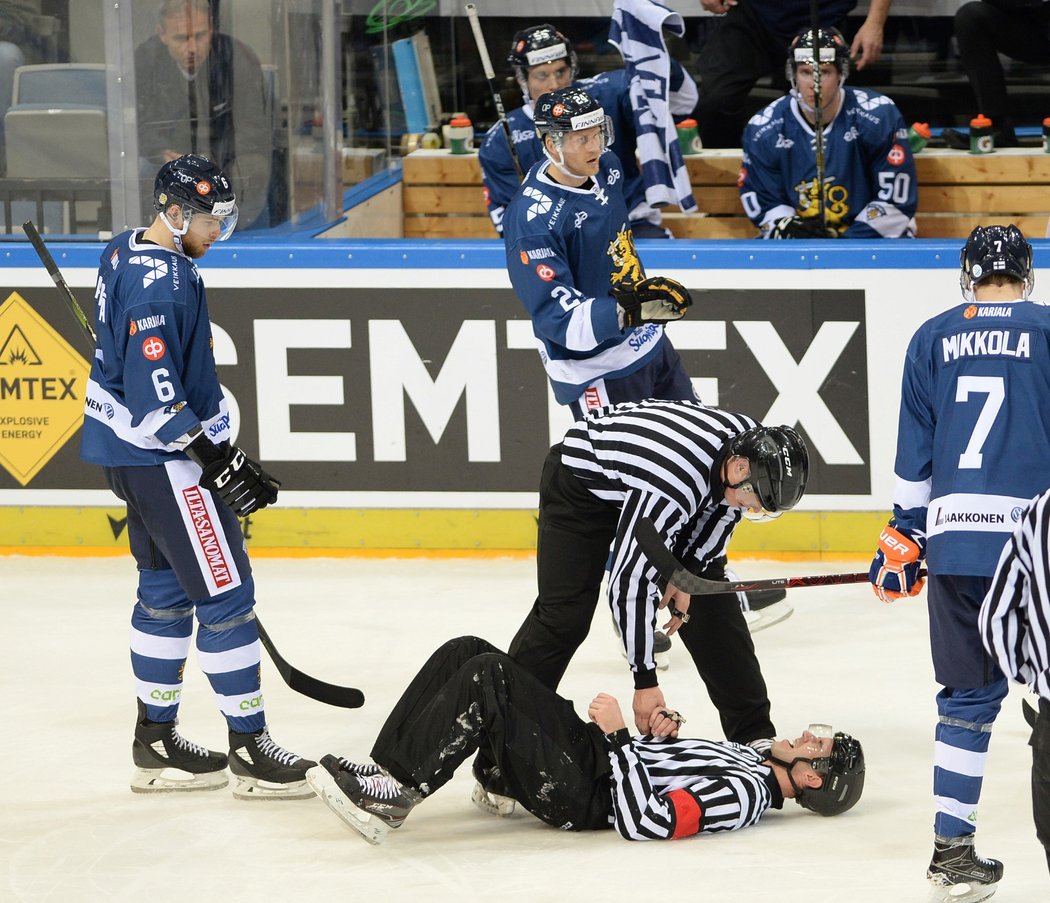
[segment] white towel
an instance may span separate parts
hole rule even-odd
[[[630,81],[630,97],[635,121],[639,161],[646,188],[646,202],[655,208],[676,203],[683,212],[694,212],[697,207],[669,106],[670,60],[663,36],[663,28],[680,37],[685,31],[682,16],[654,0],[615,0],[609,39],[621,52]],[[687,84],[682,88],[696,90],[695,85],[686,73]]]

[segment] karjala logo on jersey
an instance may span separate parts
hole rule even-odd
[[[147,317],[130,320],[129,335],[134,336],[140,331],[149,330],[166,324],[165,315],[152,315]]]
[[[552,200],[547,196],[537,189],[531,186],[526,186],[523,190],[523,194],[535,202],[528,207],[526,219],[530,221],[538,216],[544,215],[550,211],[552,204]]]
[[[129,259],[129,264],[136,265],[140,265],[146,267],[147,271],[143,278],[142,283],[144,289],[153,284],[157,279],[167,276],[169,271],[167,263],[150,256],[137,255]]]

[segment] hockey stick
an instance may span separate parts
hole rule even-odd
[[[661,536],[650,519],[642,518],[636,527],[634,534],[642,550],[663,579],[690,595],[708,595],[776,589],[785,589],[863,583],[869,580],[868,572],[775,578],[753,580],[713,581],[698,576],[690,571],[667,549]],[[926,569],[920,569],[919,578],[927,576]]]
[[[810,0],[812,40],[815,59],[813,69],[815,117],[814,127],[815,131],[815,160],[818,208],[821,226],[827,229],[825,190],[824,182],[826,173],[822,110],[821,67],[821,55],[819,43],[819,0]]]
[[[338,707],[353,708],[363,706],[364,694],[355,688],[332,685],[312,677],[291,666],[277,650],[257,615],[256,622],[260,641],[271,657],[279,673],[289,687],[295,691],[321,702]],[[33,247],[89,341],[93,353],[97,342],[96,334],[32,221],[23,223],[23,228]]]
[[[481,59],[484,72],[497,114],[506,137],[517,176],[520,182],[524,179],[524,174],[515,147],[509,123],[506,116],[500,93],[495,82],[495,75],[481,28],[477,6],[473,3],[467,3],[464,8],[472,29],[473,34]]]

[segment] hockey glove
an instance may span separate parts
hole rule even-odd
[[[248,458],[242,450],[225,442],[220,446],[216,446],[202,434],[186,447],[186,454],[203,469],[198,485],[217,494],[223,502],[231,508],[238,517],[244,517],[276,501],[281,483],[264,471],[258,463]]]
[[[869,571],[869,578],[876,596],[887,603],[905,596],[913,596],[919,593],[925,584],[925,578],[918,576],[925,550],[909,534],[899,531],[891,524],[885,527],[880,535],[878,548]]]
[[[667,322],[679,319],[685,315],[686,309],[692,305],[692,299],[687,289],[676,280],[665,277],[649,277],[634,285],[625,283],[613,287],[612,293],[620,309],[622,327],[632,327],[651,322]]]
[[[803,217],[797,215],[789,217],[785,217],[775,222],[769,234],[769,239],[817,239],[838,237],[838,233],[834,230],[823,225],[818,217]]]

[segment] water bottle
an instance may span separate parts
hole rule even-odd
[[[970,154],[986,154],[995,152],[992,128],[992,121],[980,112],[975,118],[970,121]]]
[[[698,131],[698,122],[694,119],[688,118],[677,124],[677,134],[679,146],[683,156],[688,155],[694,155],[700,152],[702,147]]]
[[[449,125],[449,141],[451,154],[467,154],[473,151],[473,127],[470,119],[464,115],[452,119]]]
[[[932,135],[929,125],[923,122],[915,122],[910,127],[908,133],[909,144],[913,154],[917,154],[925,148]]]

